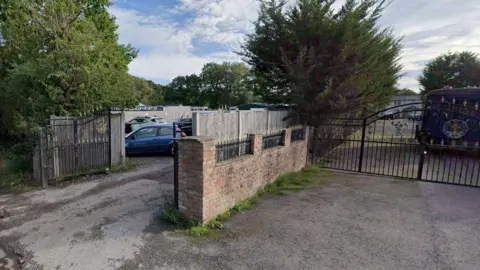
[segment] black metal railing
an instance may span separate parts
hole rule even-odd
[[[285,134],[282,130],[282,132],[268,135],[263,136],[262,139],[262,149],[266,149],[276,147],[276,146],[280,146],[284,144],[284,138]]]
[[[418,109],[410,111],[418,111],[423,115],[421,121],[412,121],[412,116],[401,110],[393,114],[389,114],[389,118],[379,117],[379,112],[363,119],[326,119],[315,127],[309,136],[309,158],[312,165],[339,170],[351,171],[425,181],[431,182],[480,187],[480,144],[478,129],[470,131],[469,127],[480,127],[480,118],[474,113],[468,114],[441,108],[434,108]],[[409,107],[409,103],[403,106]]]
[[[216,147],[216,161],[219,162],[225,161],[237,158],[241,156],[252,154],[252,148],[251,140],[248,138],[238,140],[228,140],[220,142],[217,142]]]
[[[305,140],[305,129],[301,128],[299,129],[293,129],[291,132],[291,141],[298,141]]]

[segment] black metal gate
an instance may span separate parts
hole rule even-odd
[[[318,166],[328,168],[427,181],[480,187],[480,112],[467,107],[448,104],[430,104],[422,106],[416,103],[389,108],[395,112],[386,114],[386,109],[362,119],[333,118],[325,120],[313,130],[309,146],[310,154],[310,164]]]
[[[39,168],[41,173],[40,177],[44,186],[50,181],[57,181],[68,177],[100,171],[104,171],[111,166],[111,115],[109,110],[105,110],[96,112],[90,116],[74,117],[52,117],[46,127],[41,130],[39,138],[39,148],[37,152],[39,156]]]

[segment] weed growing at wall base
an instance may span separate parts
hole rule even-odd
[[[209,235],[216,231],[224,228],[223,223],[231,218],[234,214],[251,209],[256,203],[259,197],[267,193],[286,195],[294,191],[303,189],[313,182],[313,176],[322,171],[316,167],[309,167],[296,172],[291,172],[281,175],[273,182],[258,190],[256,194],[247,199],[239,201],[230,209],[219,215],[216,218],[205,224],[196,223],[185,218],[174,208],[168,208],[162,212],[161,216],[163,220],[176,226],[178,231],[195,237],[205,235]]]
[[[111,167],[110,172],[124,172],[132,170],[134,170],[137,166],[136,162],[134,160],[127,157],[126,159],[125,157],[125,161],[123,165],[115,165]]]
[[[177,209],[171,207],[164,210],[161,215],[161,219],[171,224],[175,225],[176,228],[175,232],[185,233],[191,236],[195,236],[195,237],[211,233],[214,228],[213,224],[207,224],[203,225],[187,219],[180,214]]]

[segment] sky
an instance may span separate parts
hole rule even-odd
[[[129,72],[133,75],[165,84],[177,76],[199,73],[204,64],[210,62],[241,61],[240,57],[234,53],[241,45],[247,33],[253,32],[252,22],[256,20],[259,4],[257,0],[115,0],[108,11],[118,19],[120,43],[129,43],[139,50],[139,55],[129,66]],[[419,91],[417,79],[426,63],[445,52],[469,50],[480,53],[480,0],[393,0],[384,12],[379,24],[382,27],[392,27],[396,36],[403,37],[402,63],[404,76],[399,82],[399,86]],[[345,0],[337,0],[335,6],[340,7]],[[292,4],[296,0],[289,0]]]

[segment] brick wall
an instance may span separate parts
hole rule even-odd
[[[279,175],[290,171],[299,170],[306,166],[308,137],[301,141],[290,142],[290,129],[285,129],[285,145],[262,150],[262,135],[249,135],[252,142],[253,154],[218,163],[216,161],[215,139],[211,137],[189,137],[178,140],[179,170],[178,169],[179,211],[188,218],[204,223],[214,218],[219,214],[233,207],[237,201],[245,199],[255,194],[258,190],[276,179]]]

